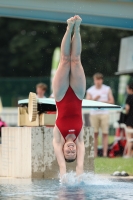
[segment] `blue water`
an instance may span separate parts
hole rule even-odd
[[[53,199],[66,200],[68,199],[73,200],[107,200],[105,199],[112,200],[132,200],[133,198],[133,182],[129,181],[126,181],[110,180],[106,178],[103,178],[100,176],[88,174],[84,174],[78,182],[73,173],[70,173],[66,175],[65,183],[60,183],[60,181],[58,180],[41,180],[19,179],[0,179],[0,200],[5,200],[9,199],[18,200],[39,200],[43,199],[48,200],[55,200]]]

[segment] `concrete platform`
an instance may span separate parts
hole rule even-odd
[[[0,176],[4,177],[23,178],[43,178],[47,179],[58,178],[59,170],[57,162],[55,157],[52,143],[53,133],[53,128],[43,127],[4,127],[2,130],[2,144],[0,147]],[[85,126],[84,130],[85,134],[84,133],[85,149],[85,155],[84,170],[87,172],[94,172],[94,146],[93,129]],[[68,172],[73,170],[75,172],[76,162],[71,163],[67,163],[67,168]]]

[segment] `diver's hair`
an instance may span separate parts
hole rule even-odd
[[[77,159],[76,158],[74,159],[66,159],[65,157],[65,161],[68,163],[73,162]]]
[[[128,86],[129,89],[133,90],[133,83],[129,83]]]

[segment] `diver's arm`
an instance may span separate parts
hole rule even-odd
[[[85,150],[84,141],[83,140],[77,143],[77,161],[76,172],[77,176],[82,174],[84,171],[84,160]]]
[[[57,160],[59,167],[61,179],[62,177],[66,172],[66,165],[63,153],[62,149],[62,145],[61,144],[56,142],[55,138],[53,138],[53,142],[54,150]]]

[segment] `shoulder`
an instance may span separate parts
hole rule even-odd
[[[126,100],[126,104],[133,103],[133,95],[128,95],[127,99]]]
[[[102,88],[107,91],[111,90],[110,86],[104,85],[103,83]]]
[[[104,83],[102,86],[102,87],[106,89],[110,89],[110,86],[105,85]]]
[[[94,84],[93,86],[92,86],[89,88],[87,90],[88,93],[93,91],[95,88]]]

